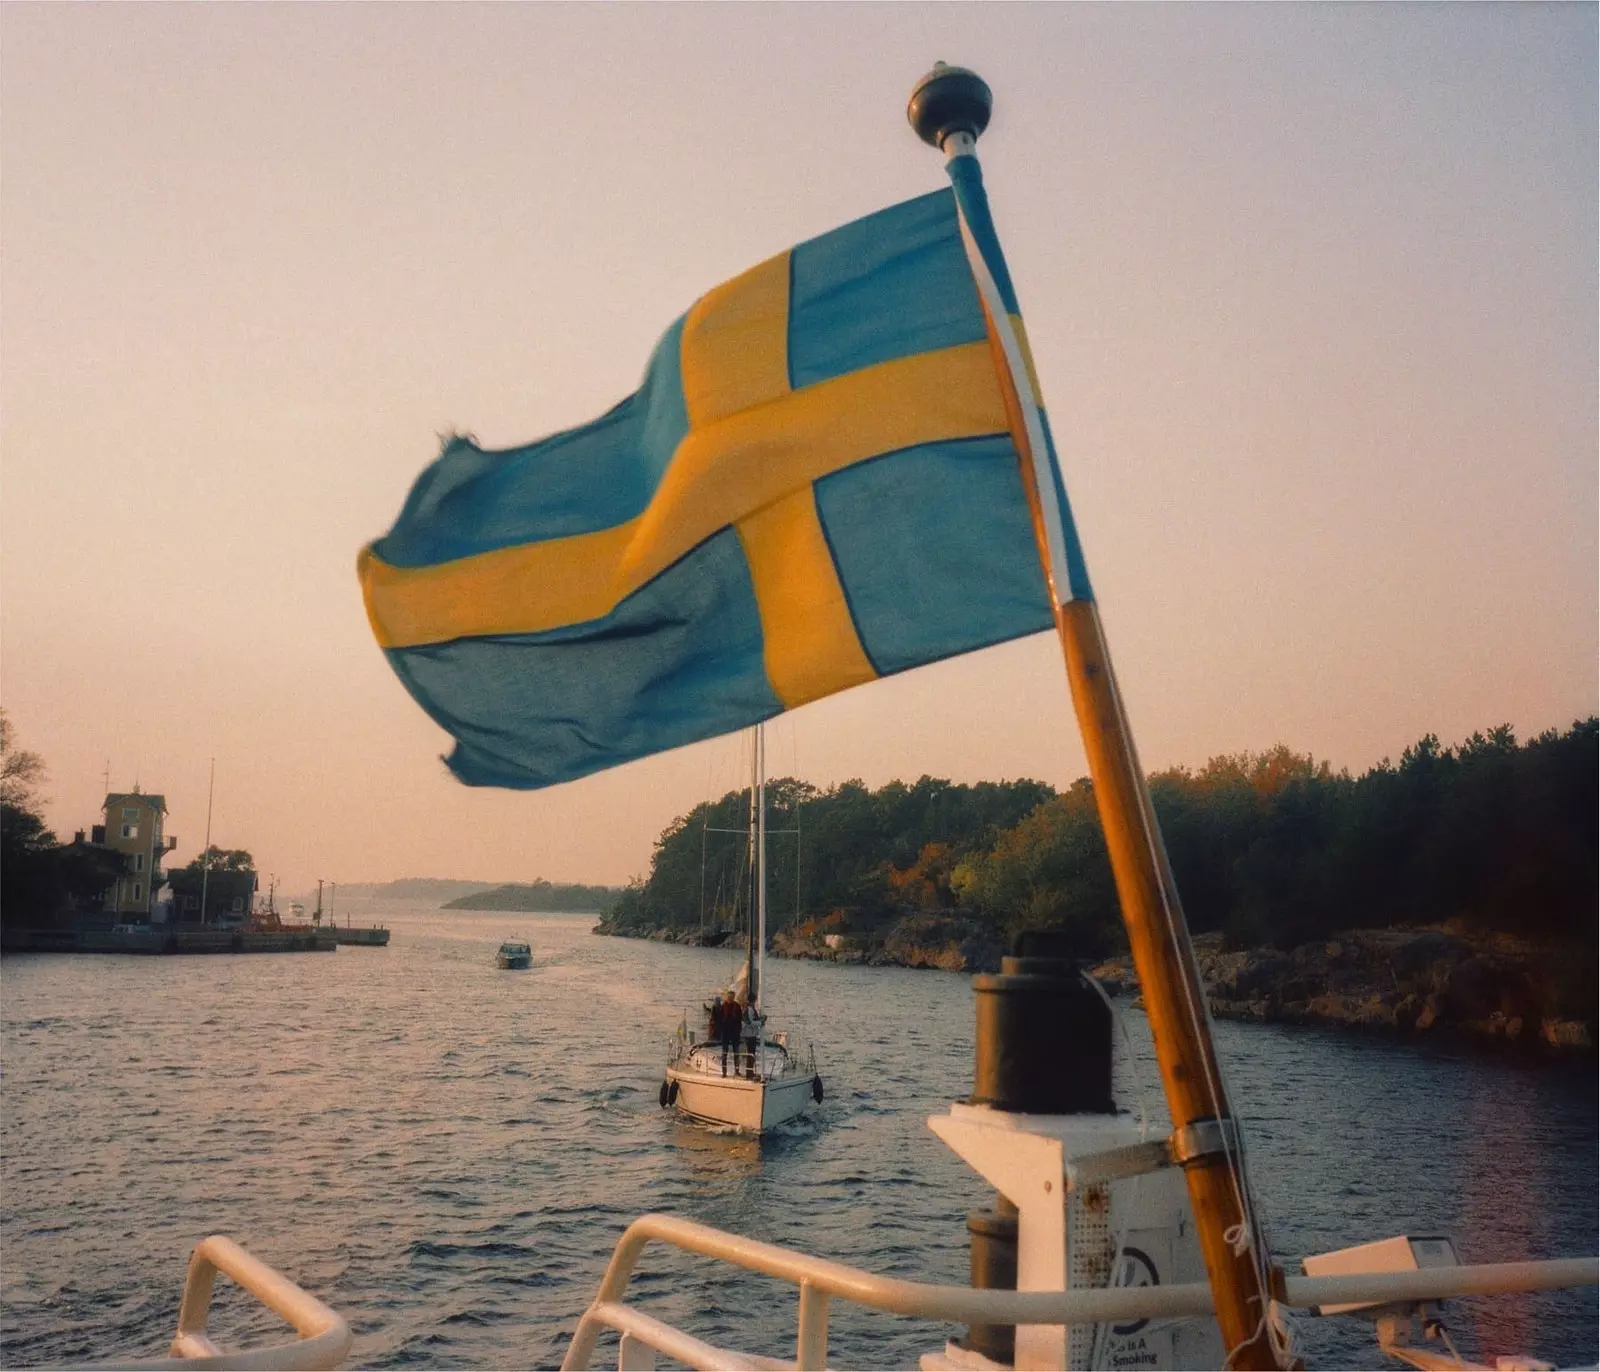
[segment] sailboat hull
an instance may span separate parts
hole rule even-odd
[[[750,1133],[763,1133],[803,1113],[812,1096],[812,1079],[801,1075],[765,1080],[734,1076],[722,1077],[695,1070],[669,1067],[666,1078],[677,1087],[675,1107],[681,1113],[707,1123],[729,1127]]]

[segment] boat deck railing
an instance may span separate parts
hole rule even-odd
[[[618,1368],[625,1372],[654,1368],[657,1353],[695,1369],[822,1369],[828,1366],[829,1308],[834,1298],[893,1314],[950,1323],[1071,1325],[1210,1316],[1215,1310],[1207,1283],[1040,1292],[986,1290],[885,1277],[673,1216],[652,1214],[637,1219],[620,1238],[595,1299],[581,1318],[562,1365],[563,1372],[579,1372],[590,1367],[601,1333],[612,1329],[620,1335]],[[709,1344],[626,1303],[624,1297],[641,1254],[653,1241],[792,1283],[799,1291],[795,1358],[789,1361]],[[1309,1310],[1357,1302],[1392,1306],[1439,1300],[1449,1296],[1538,1291],[1597,1284],[1600,1279],[1600,1259],[1585,1258],[1320,1277],[1282,1276],[1282,1304]]]
[[[583,1314],[561,1367],[565,1372],[589,1369],[601,1334],[612,1329],[620,1335],[618,1368],[625,1372],[654,1368],[657,1353],[695,1369],[822,1369],[828,1365],[830,1303],[836,1299],[892,1314],[948,1323],[1063,1325],[1203,1317],[1214,1313],[1207,1283],[1024,1292],[936,1284],[886,1277],[672,1216],[651,1214],[634,1221],[619,1240],[594,1301]],[[352,1334],[344,1318],[226,1237],[210,1236],[195,1247],[191,1257],[168,1358],[106,1364],[122,1368],[307,1372],[338,1367],[351,1348]],[[709,1344],[625,1302],[627,1289],[644,1248],[655,1242],[782,1280],[799,1288],[795,1357],[789,1360]],[[1453,1296],[1532,1292],[1600,1284],[1600,1258],[1585,1258],[1308,1277],[1276,1273],[1280,1304],[1310,1310],[1365,1305],[1347,1314],[1375,1319],[1384,1353],[1417,1367],[1436,1368],[1469,1366],[1405,1344],[1394,1312]],[[223,1352],[205,1334],[215,1278],[221,1271],[293,1327],[299,1337],[289,1342],[242,1352]]]
[[[689,1067],[691,1048],[705,1049],[711,1060],[711,1067],[706,1070],[707,1076],[769,1081],[782,1080],[807,1080],[816,1074],[814,1062],[798,1061],[790,1055],[767,1052],[758,1060],[758,1056],[743,1048],[729,1050],[726,1056],[727,1070],[721,1073],[712,1069],[720,1064],[719,1044],[702,1042],[685,1046],[683,1050],[670,1056],[669,1065],[682,1070]]]
[[[778,1057],[783,1064],[780,1071],[767,1073],[767,1079],[777,1076],[796,1077],[811,1077],[817,1074],[814,1044],[807,1043],[803,1052],[790,1044],[788,1034],[781,1032],[768,1036],[762,1055],[769,1061]],[[721,1054],[720,1040],[699,1036],[682,1022],[669,1041],[669,1066],[682,1066],[697,1048],[715,1056]],[[730,1045],[727,1055],[730,1076],[750,1077],[756,1064],[756,1055],[742,1045],[750,1041],[740,1038],[737,1047]]]
[[[136,1361],[121,1360],[105,1366],[139,1369],[236,1369],[240,1372],[306,1372],[337,1368],[349,1351],[353,1336],[344,1318],[227,1237],[213,1235],[200,1242],[192,1252],[180,1305],[177,1327],[167,1358]],[[206,1329],[215,1278],[220,1271],[291,1325],[299,1337],[289,1342],[241,1352],[224,1352],[207,1337]]]

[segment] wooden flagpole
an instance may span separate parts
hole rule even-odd
[[[968,216],[971,207],[957,184],[964,236],[983,304],[1012,434],[1017,444],[1037,542],[1129,941],[1144,1000],[1174,1132],[1174,1151],[1182,1164],[1230,1368],[1275,1369],[1284,1366],[1272,1329],[1270,1257],[1249,1197],[1241,1145],[1212,1043],[1204,996],[1179,896],[1121,701],[1096,604],[1086,591],[1074,597],[1052,467],[1026,357]],[[976,171],[975,144],[988,122],[993,97],[975,73],[941,64],[914,91],[908,114],[919,135],[954,161],[970,157]],[[986,221],[978,232],[993,234]]]

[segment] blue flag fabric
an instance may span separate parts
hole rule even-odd
[[[467,784],[538,788],[745,726],[852,685],[1051,627],[1052,619],[1006,409],[951,190],[901,203],[792,248],[709,292],[665,332],[637,391],[596,421],[519,448],[489,452],[457,437],[416,482],[393,529],[362,552],[358,570],[373,631],[395,671],[426,712],[457,740],[447,764]]]

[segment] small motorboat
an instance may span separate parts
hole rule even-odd
[[[526,969],[531,966],[531,947],[527,942],[507,941],[501,944],[496,955],[496,963],[499,968],[509,970]]]

